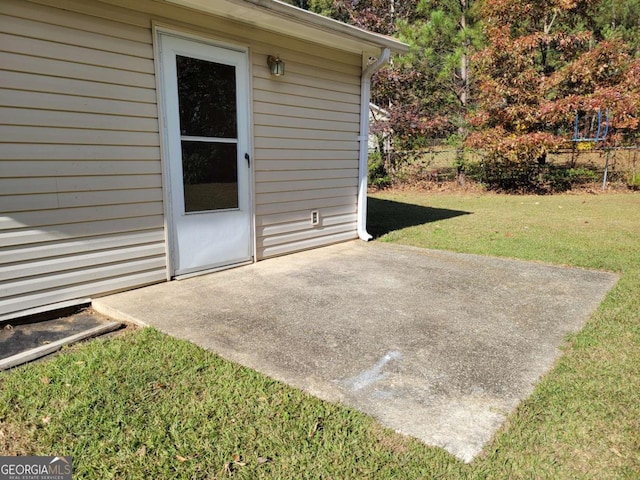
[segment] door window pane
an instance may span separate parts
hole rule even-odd
[[[215,137],[222,138],[237,138],[236,85],[236,75],[234,66],[221,64],[178,55],[176,58],[177,64],[178,86],[181,136]]]
[[[238,208],[237,157],[237,145],[217,143],[182,141],[182,158],[185,212],[208,211],[222,209]]]

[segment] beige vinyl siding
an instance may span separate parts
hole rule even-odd
[[[158,125],[151,30],[20,0],[4,0],[0,4],[0,319],[9,318],[31,309],[161,281],[166,278],[166,262],[159,129]]]
[[[259,45],[254,48],[253,64],[254,84],[254,128],[256,160],[255,180],[257,252],[259,259],[356,238],[360,92],[360,58],[356,56],[339,61],[284,49],[277,52],[286,61],[286,75],[280,78],[272,78],[266,66],[266,58],[273,49]],[[320,222],[318,226],[311,225],[311,213],[314,209],[319,212]]]
[[[153,47],[153,23],[225,43],[249,47],[251,58],[253,160],[257,259],[357,238],[356,227],[361,56],[151,0],[3,0],[0,4],[0,320],[21,311],[165,280],[167,273],[166,242],[160,138]],[[286,63],[286,76],[274,79],[268,72],[266,57],[278,53]],[[312,210],[320,211],[320,225],[312,226],[309,217]]]
[[[80,0],[64,0],[66,8],[120,22],[126,27],[128,40],[141,40],[133,37],[136,26],[148,27],[153,19],[160,24],[193,34],[250,47],[252,64],[255,200],[257,259],[357,238],[356,220],[359,116],[360,108],[360,80],[362,59],[359,55],[313,44],[280,34],[260,30],[252,26],[183,9],[149,0],[106,0],[99,3]],[[286,76],[276,79],[269,74],[266,62],[267,55],[279,54],[286,64]],[[137,76],[137,72],[128,72],[128,86],[145,87],[144,79]],[[311,210],[319,210],[321,220],[320,225],[312,226],[309,220]],[[281,228],[265,230],[261,227],[276,220]],[[61,0],[37,0],[41,4],[56,5]],[[297,176],[289,181],[291,173]],[[81,29],[88,30],[85,22]]]

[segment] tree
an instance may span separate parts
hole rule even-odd
[[[409,54],[392,60],[390,65],[376,74],[373,81],[372,101],[389,112],[389,121],[375,125],[373,130],[392,131],[396,146],[402,149],[419,148],[427,139],[448,137],[454,134],[465,134],[465,113],[471,99],[471,87],[469,61],[471,49],[479,44],[480,30],[476,28],[470,0],[410,0],[401,2],[397,0],[290,0],[291,3],[374,32],[396,36],[410,44],[411,50]]]
[[[427,125],[432,125],[426,130],[434,137],[447,137],[456,132],[462,139],[466,134],[465,115],[471,102],[471,73],[469,67],[470,52],[481,44],[482,38],[473,14],[472,3],[468,0],[421,0],[417,7],[418,18],[412,22],[398,21],[399,37],[411,45],[410,53],[399,60],[400,64],[407,68],[421,73],[422,83],[418,91],[422,115],[430,120]]]
[[[478,30],[474,25],[470,2],[466,0],[421,0],[412,4],[410,2],[402,3],[403,10],[396,8],[385,10],[383,24],[389,26],[389,20],[395,20],[396,36],[410,45],[410,53],[398,58],[387,68],[378,73],[374,79],[373,100],[390,112],[389,122],[382,127],[392,131],[397,145],[405,149],[418,148],[431,139],[445,139],[454,134],[464,135],[466,131],[464,121],[466,110],[470,102],[469,52],[472,47],[478,44]],[[370,9],[364,27],[376,27]]]
[[[585,15],[597,7],[597,1],[541,0],[522,2],[511,2],[504,0],[483,0],[479,8],[485,25],[487,45],[475,58],[478,86],[478,108],[469,118],[476,130],[469,138],[468,145],[483,149],[493,173],[514,172],[521,174],[520,180],[498,186],[516,188],[539,187],[537,173],[546,162],[547,154],[564,144],[569,137],[576,111],[590,112],[609,109],[611,122],[611,141],[621,141],[638,130],[639,99],[637,83],[638,61],[631,56],[629,46],[620,38],[598,40],[592,31],[582,29],[576,19],[590,19]]]
[[[604,39],[619,38],[629,45],[636,56],[640,56],[640,3],[636,0],[601,0],[594,5],[588,13],[588,23],[587,28],[593,31],[597,39],[601,40]]]

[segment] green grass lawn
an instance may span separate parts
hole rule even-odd
[[[51,359],[0,374],[0,454],[73,455],[76,478],[199,478],[284,479],[553,478],[640,478],[640,194],[534,196],[468,195],[432,195],[425,193],[383,193],[370,199],[370,229],[382,241],[610,270],[621,273],[621,278],[582,332],[571,337],[555,369],[540,382],[533,395],[521,405],[487,447],[486,453],[467,466],[443,451],[382,428],[369,417],[352,410],[317,399],[254,372],[225,361],[186,342],[175,340],[151,329],[130,332],[114,339],[98,340],[71,347]]]

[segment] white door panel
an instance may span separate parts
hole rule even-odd
[[[252,224],[249,149],[248,61],[246,52],[232,50],[162,34],[158,37],[160,49],[167,164],[171,225],[171,237],[174,274],[178,275],[245,262],[251,259]]]

